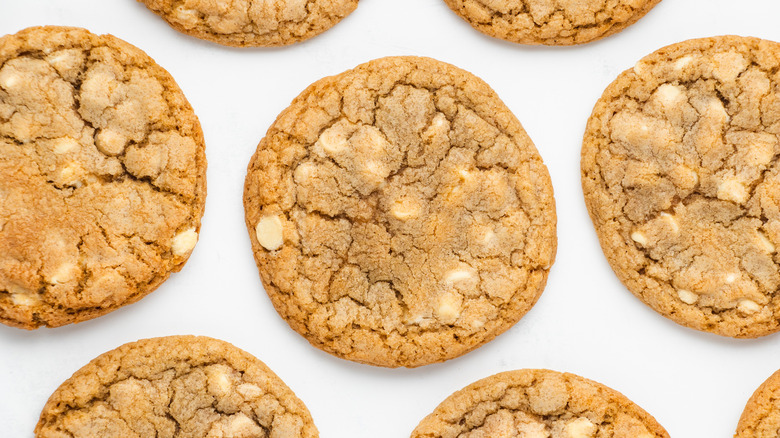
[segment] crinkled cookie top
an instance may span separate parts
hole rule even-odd
[[[242,47],[255,46],[279,46],[299,42],[315,36],[330,28],[357,8],[358,0],[138,0],[163,18],[178,31],[203,39],[226,45]]]
[[[275,438],[318,437],[317,430],[306,407],[284,383],[262,362],[245,352],[225,342],[205,337],[173,336],[143,340],[124,345],[100,356],[78,371],[55,391],[45,406],[35,431],[37,438],[151,437],[164,438],[213,438],[262,437]]]
[[[450,396],[419,424],[412,434],[412,438],[486,438],[499,437],[544,438],[669,438],[667,432],[647,413],[620,393],[600,384],[572,374],[543,370],[530,370],[526,369],[501,373],[476,382]]]
[[[206,192],[204,144],[198,121],[172,77],[140,50],[109,35],[98,36],[77,28],[46,27],[29,29],[0,39],[0,322],[29,329],[45,325],[54,327],[93,318],[143,297],[185,264],[197,240]]]
[[[756,337],[780,330],[780,273],[777,249],[780,237],[780,44],[757,39],[728,36],[688,41],[659,50],[638,62],[609,86],[595,108],[586,131],[582,153],[582,180],[587,204],[607,259],[626,286],[655,310],[681,324],[701,330],[734,337]]]
[[[510,327],[533,306],[543,289],[556,250],[554,198],[547,169],[518,121],[484,82],[461,69],[427,58],[398,57],[376,60],[310,86],[279,117],[260,144],[248,168],[245,191],[246,222],[264,285],[279,313],[314,345],[340,357],[376,365],[413,367],[449,359],[472,350]]]
[[[587,43],[617,33],[637,21],[655,6],[661,0],[445,0],[451,9],[457,13],[479,31],[491,36],[522,44],[568,45]]]

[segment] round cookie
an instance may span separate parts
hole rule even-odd
[[[281,46],[300,42],[315,36],[329,29],[356,9],[358,5],[358,0],[186,0],[138,0],[164,19],[175,29],[183,33],[202,39],[229,46],[244,47],[269,46]]]
[[[735,337],[757,337],[780,330],[780,276],[776,246],[780,243],[780,167],[777,159],[780,152],[780,44],[753,38],[726,36],[686,41],[661,49],[638,62],[635,67],[621,74],[606,90],[594,109],[584,137],[582,153],[582,183],[587,205],[604,252],[614,271],[630,291],[658,312],[680,324],[700,330]]]
[[[286,385],[263,363],[251,355],[226,342],[205,337],[173,336],[141,340],[127,344],[101,355],[79,370],[56,390],[45,405],[35,430],[36,438],[84,437],[262,437],[318,437],[318,432],[306,407]]]
[[[669,438],[668,433],[658,424],[654,418],[620,393],[601,384],[572,374],[545,370],[525,369],[500,373],[476,382],[451,395],[423,420],[411,434],[411,438],[502,437],[567,438]]]
[[[272,125],[249,164],[244,197],[247,224],[256,261],[266,290],[278,312],[316,347],[348,360],[389,367],[414,367],[450,359],[470,351],[511,327],[533,306],[543,289],[556,249],[554,199],[548,171],[521,125],[488,85],[466,71],[429,58],[393,57],[372,61],[347,72],[318,81],[300,94]]]
[[[110,35],[99,36],[78,28],[44,27],[28,29],[0,39],[0,322],[21,328],[54,327],[91,319],[136,301],[157,288],[171,273],[182,268],[197,241],[206,193],[204,142],[200,126],[188,102],[170,75],[140,50]]]
[[[780,370],[768,378],[754,393],[749,400],[739,421],[734,438],[776,438],[780,429],[780,409],[778,409],[778,402],[780,399]]]
[[[568,45],[582,44],[603,38],[621,31],[641,18],[661,0],[444,0],[448,6],[477,30],[490,36],[521,44]]]

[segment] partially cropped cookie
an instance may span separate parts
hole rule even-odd
[[[754,393],[747,403],[739,422],[734,438],[776,438],[780,429],[780,370],[768,378]]]
[[[572,374],[545,370],[524,369],[496,374],[476,382],[453,394],[444,401],[418,425],[412,434],[411,438],[500,437],[555,438],[669,438],[668,433],[658,424],[654,418],[620,393],[601,384]]]
[[[45,405],[35,431],[36,438],[149,437],[231,438],[240,437],[318,437],[318,432],[306,407],[286,385],[260,360],[228,343],[207,337],[173,336],[141,340],[127,344],[101,355],[79,370],[56,390]]]
[[[661,0],[444,0],[448,6],[476,29],[490,36],[521,44],[566,45],[582,44],[603,38],[621,31],[641,18]]]
[[[296,43],[313,37],[329,29],[357,8],[358,0],[163,0],[138,0],[164,19],[176,30],[195,37],[225,45],[241,47],[268,46],[280,46]]]
[[[142,298],[184,265],[197,241],[206,193],[206,163],[202,133],[195,114],[171,76],[142,51],[110,35],[99,36],[79,28],[45,27],[31,28],[0,39],[0,322],[21,328],[53,327],[94,318]]]
[[[589,120],[582,151],[582,183],[587,205],[608,262],[628,289],[658,312],[680,324],[700,330],[735,337],[757,337],[780,330],[780,272],[777,248],[780,243],[780,77],[780,44],[753,38],[725,36],[687,41],[666,47],[642,59],[607,88]]]
[[[518,121],[483,80],[455,67],[429,58],[391,57],[370,62],[347,72],[318,81],[298,96],[269,129],[249,164],[244,197],[247,224],[255,257],[265,288],[278,312],[316,347],[346,359],[387,367],[413,367],[450,359],[470,351],[508,329],[526,313],[541,295],[556,249],[554,196],[545,165]]]

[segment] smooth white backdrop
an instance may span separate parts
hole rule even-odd
[[[361,0],[358,10],[331,30],[302,44],[278,49],[231,49],[180,34],[134,0],[0,0],[0,34],[14,33],[28,26],[51,24],[84,27],[96,33],[111,33],[143,49],[174,76],[200,118],[207,144],[209,190],[200,241],[186,267],[144,300],[98,319],[68,327],[31,332],[0,326],[0,437],[29,437],[47,398],[58,385],[94,357],[124,343],[142,338],[178,334],[206,335],[226,340],[253,354],[270,366],[305,401],[323,437],[404,437],[449,394],[474,381],[498,372],[521,368],[546,368],[577,373],[619,390],[657,418],[673,437],[731,437],[747,398],[763,380],[780,367],[780,334],[756,340],[731,340],[680,327],[651,311],[620,284],[603,257],[584,205],[579,179],[579,158],[582,133],[593,106],[607,84],[643,56],[663,46],[691,38],[733,33],[780,40],[780,0],[665,0],[630,29],[599,42],[572,48],[525,47],[482,36],[449,10],[442,0]],[[423,55],[449,62],[480,76],[494,88],[527,129],[551,172],[557,202],[559,250],[545,293],[531,312],[509,331],[465,357],[418,369],[382,369],[339,360],[312,347],[279,318],[262,289],[243,222],[242,188],[247,162],[275,116],[306,86],[323,76],[336,74],[368,60],[389,55]]]

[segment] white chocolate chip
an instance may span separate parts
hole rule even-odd
[[[253,421],[243,413],[240,412],[229,417],[228,423],[224,431],[224,437],[242,436],[240,437],[249,436],[265,436],[258,433],[263,433],[263,430]]]
[[[679,224],[675,216],[668,213],[662,212],[660,215],[663,220],[670,226],[673,232],[673,233],[677,234],[679,231]]]
[[[309,162],[305,162],[296,167],[294,174],[294,180],[299,183],[303,183],[312,177],[316,169],[316,164]]]
[[[674,64],[674,68],[678,71],[683,69],[690,64],[693,58],[691,55],[687,55],[678,59]]]
[[[121,154],[125,148],[128,140],[126,136],[114,130],[108,129],[102,129],[96,136],[95,140],[97,148],[103,153],[107,155],[113,156]]]
[[[274,215],[272,216],[265,216],[256,224],[256,236],[258,241],[266,250],[273,251],[278,249],[284,244],[283,235],[283,224],[281,218],[278,216]]]
[[[683,94],[680,88],[677,86],[667,83],[659,86],[655,94],[656,94],[661,103],[668,107],[676,104],[683,99]]]
[[[440,296],[435,312],[436,318],[446,324],[453,323],[460,315],[462,308],[463,297],[457,293],[449,292]]]
[[[642,75],[645,71],[645,68],[646,64],[642,61],[638,61],[633,68],[634,73],[638,75]]]
[[[468,181],[472,179],[473,177],[472,173],[465,169],[461,168],[460,167],[457,171],[461,181]]]
[[[699,296],[688,290],[681,289],[677,291],[679,299],[683,302],[690,305],[695,304],[698,300]]]
[[[399,199],[392,205],[391,210],[391,214],[396,218],[403,221],[413,218],[417,217],[419,214],[419,208],[411,202],[403,199]]]
[[[329,155],[333,156],[345,150],[348,146],[347,131],[342,126],[336,125],[330,128],[329,128],[323,132],[315,144],[315,148],[322,148],[323,151]]]
[[[570,421],[569,420],[563,430],[565,438],[592,438],[597,430],[597,426],[585,417],[580,417]]]
[[[434,117],[432,121],[432,127],[436,129],[436,130],[440,130],[443,128],[447,127],[448,123],[448,121],[446,117],[443,113],[437,113]]]
[[[482,243],[484,244],[488,244],[492,242],[496,239],[496,235],[494,231],[490,229],[487,229],[484,233],[482,239]]]
[[[248,400],[254,399],[258,398],[263,395],[262,389],[256,385],[248,383],[244,383],[237,386],[236,391],[243,397]]]
[[[648,241],[645,235],[638,231],[636,231],[631,234],[631,239],[637,243],[643,246],[647,245]]]
[[[713,117],[718,117],[723,124],[729,120],[729,116],[722,102],[719,99],[713,98],[710,99],[706,109],[706,115]]]
[[[224,396],[230,393],[232,388],[231,380],[227,373],[222,368],[222,366],[215,366],[207,368],[209,391],[219,396]]]
[[[74,139],[70,137],[62,137],[57,139],[53,143],[53,152],[56,154],[64,154],[75,149],[75,148],[79,147],[79,143]]]
[[[15,87],[20,81],[20,77],[18,74],[14,73],[9,69],[0,72],[0,87],[5,88],[3,89],[9,90]]]
[[[66,186],[75,187],[77,188],[82,186],[82,182],[80,179],[82,172],[82,168],[76,163],[70,163],[60,170],[58,178],[62,185]]]
[[[25,294],[21,294],[11,293],[11,299],[14,305],[24,306],[28,307],[36,305],[42,300],[36,295]]]
[[[76,264],[67,262],[69,263],[64,263],[58,267],[54,274],[53,274],[49,280],[49,284],[63,284],[73,280],[77,271],[77,267]]]
[[[742,183],[735,179],[731,178],[722,181],[718,186],[717,197],[722,200],[731,201],[740,204],[744,203],[747,199],[748,195],[748,191]]]
[[[728,273],[725,277],[725,279],[726,283],[731,284],[735,282],[739,276],[739,274],[735,273]]]
[[[183,256],[191,252],[198,240],[198,234],[194,228],[190,228],[175,235],[172,241],[172,251],[175,256]]]
[[[197,25],[199,18],[199,13],[195,10],[189,9],[181,5],[174,9],[175,16],[178,22],[182,23],[186,27],[191,28]]]
[[[763,249],[768,253],[771,254],[776,252],[776,248],[775,246],[764,233],[759,231],[758,234],[758,240],[759,246]]]
[[[474,271],[466,268],[457,268],[459,269],[454,269],[447,272],[444,277],[444,281],[449,284],[454,284],[463,281],[472,281],[476,279],[476,275]]]
[[[737,307],[738,311],[744,314],[753,314],[761,310],[761,306],[755,302],[751,300],[747,299],[743,299],[739,301],[739,302]]]

